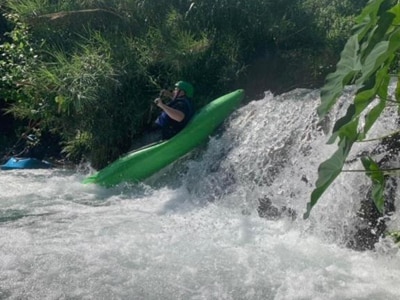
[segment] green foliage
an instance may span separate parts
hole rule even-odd
[[[318,109],[319,115],[322,119],[336,102],[346,84],[354,83],[357,89],[353,104],[350,105],[345,116],[337,121],[334,127],[330,142],[334,142],[339,137],[338,151],[329,159],[320,166],[315,189],[307,206],[307,211],[304,217],[308,217],[311,210],[323,193],[340,173],[346,158],[353,144],[364,139],[368,131],[379,117],[386,105],[390,75],[389,71],[396,61],[396,54],[400,48],[400,29],[398,25],[400,14],[400,5],[386,0],[374,0],[365,8],[358,19],[358,23],[354,28],[355,34],[348,41],[343,51],[335,72],[327,77],[327,83],[321,91],[321,104]],[[373,199],[379,211],[383,210],[383,197],[384,181],[378,173],[372,176],[370,171],[376,171],[377,165],[370,159],[364,158],[363,163],[374,184]],[[367,107],[372,104],[376,97],[378,98],[377,104],[370,110],[366,112]],[[360,122],[361,114],[366,111],[365,123]],[[335,167],[328,168],[324,166],[331,166],[332,160],[336,163]],[[396,93],[397,101],[399,101],[398,93]],[[339,154],[339,159],[335,159]]]
[[[383,172],[380,169],[377,163],[373,161],[373,159],[369,157],[363,157],[361,160],[366,171],[366,173],[370,178],[372,182],[372,197],[376,207],[380,213],[384,213],[384,194],[385,180]]]
[[[82,132],[78,131],[74,139],[71,139],[65,143],[62,152],[65,153],[66,157],[72,161],[75,162],[79,162],[82,156],[82,153],[86,153],[90,151],[88,147],[91,143],[92,138],[91,138],[90,134],[86,132]]]
[[[8,0],[7,3],[8,8],[15,13],[21,16],[22,15],[37,15],[46,12],[46,8],[49,5],[48,0]]]
[[[339,1],[323,0],[317,2],[312,0],[302,1],[302,6],[310,17],[309,20],[311,20],[314,24],[313,28],[314,34],[313,32],[314,37],[324,36],[319,33],[320,30],[325,30],[326,36],[325,34],[326,41],[324,42],[328,45],[328,49],[338,52],[342,49],[348,37],[347,32],[351,32],[351,28],[354,24],[354,13],[358,14],[368,1],[364,0],[343,0]],[[311,16],[316,14],[317,18]]]
[[[61,51],[53,53],[54,61],[45,65],[41,66],[37,73],[37,80],[45,89],[44,93],[48,95],[54,95],[54,99],[50,99],[51,103],[47,105],[57,105],[57,112],[68,116],[72,114],[83,114],[87,108],[94,109],[97,104],[97,100],[110,88],[117,84],[115,71],[110,59],[110,46],[106,43],[99,44],[91,41],[85,45],[80,45],[74,54],[68,55]]]
[[[318,113],[321,119],[324,117],[336,102],[339,96],[340,96],[345,85],[347,85],[361,69],[361,63],[358,56],[359,49],[358,36],[354,34],[347,42],[341,54],[341,58],[337,65],[336,70],[334,73],[328,75],[326,79],[327,81],[323,88],[321,90],[321,102],[322,102],[318,108]]]
[[[400,246],[400,231],[391,231],[393,232],[388,232],[387,235],[388,236],[393,239],[394,242],[399,246]]]
[[[319,176],[316,183],[316,187],[311,195],[311,201],[307,205],[307,210],[305,214],[304,213],[304,218],[308,218],[310,214],[312,207],[316,204],[318,200],[325,191],[341,172],[347,156],[350,152],[353,141],[347,138],[343,138],[340,143],[338,149],[331,158],[324,162],[319,166],[318,171]],[[353,130],[355,129],[353,126]]]
[[[0,90],[6,95],[5,99],[9,98],[17,101],[21,100],[26,96],[19,92],[18,87],[24,86],[30,84],[31,74],[38,64],[38,56],[36,50],[41,47],[34,44],[31,39],[31,35],[26,24],[20,20],[19,15],[10,13],[5,15],[6,19],[13,23],[14,27],[12,31],[5,34],[6,41],[0,45],[1,57],[0,64],[0,68],[2,71],[0,81]]]

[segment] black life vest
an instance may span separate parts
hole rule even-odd
[[[194,114],[194,109],[190,99],[185,97],[181,97],[171,101],[167,105],[172,108],[176,109],[183,112],[185,116],[183,120],[179,122],[171,118],[163,111],[156,121],[156,124],[161,127],[162,131],[162,139],[168,139],[175,135],[184,128],[193,116]]]

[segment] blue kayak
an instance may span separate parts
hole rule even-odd
[[[1,165],[1,170],[22,169],[47,169],[52,167],[52,164],[48,162],[39,160],[34,158],[22,158],[12,157],[3,165]]]

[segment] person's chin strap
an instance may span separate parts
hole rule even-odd
[[[178,99],[178,95],[179,95],[181,90],[179,88],[177,92],[175,95],[172,99],[172,101],[176,100],[177,97]]]

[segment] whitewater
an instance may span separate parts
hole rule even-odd
[[[361,172],[342,173],[320,200],[306,221],[302,217],[317,177],[317,166],[336,150],[336,146],[326,144],[334,122],[342,115],[354,92],[348,89],[328,118],[320,122],[315,110],[320,102],[318,90],[297,89],[277,97],[267,91],[262,99],[251,101],[239,108],[205,144],[141,184],[123,184],[110,189],[80,183],[89,173],[83,168],[75,171],[58,169],[44,170],[0,171],[0,299],[295,299],[400,299],[400,252],[392,240],[385,238],[378,241],[373,250],[355,251],[346,247],[361,200],[365,195],[369,181]],[[375,124],[370,133],[371,139],[396,129],[396,111],[388,109],[379,123]],[[291,214],[282,213],[269,218],[259,217],[260,199],[269,199],[278,210],[291,210]],[[356,144],[350,157],[375,148],[377,142]],[[400,229],[400,213],[396,212],[387,223],[390,229]],[[350,170],[363,169],[359,160],[344,167]]]

